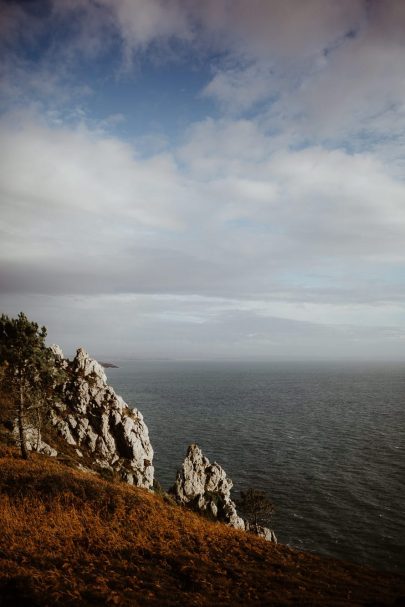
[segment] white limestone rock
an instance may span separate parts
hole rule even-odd
[[[101,388],[106,387],[107,382],[107,378],[104,372],[104,368],[95,360],[90,358],[87,352],[81,347],[77,350],[75,358],[73,361],[73,371],[78,375],[82,375],[85,379],[89,376],[94,376],[95,383]]]
[[[120,396],[116,395],[112,387],[107,384],[107,379],[103,367],[89,356],[83,348],[79,348],[75,357],[67,366],[68,379],[65,384],[62,399],[66,408],[54,407],[51,416],[51,422],[61,438],[71,445],[77,447],[80,451],[96,468],[107,469],[117,473],[126,481],[149,489],[153,487],[154,472],[153,463],[153,450],[149,439],[148,430],[140,411],[130,409]]]
[[[141,413],[137,409],[131,410],[121,397],[116,395],[112,387],[108,385],[104,368],[95,360],[91,358],[83,348],[78,349],[72,362],[65,358],[60,347],[54,344],[51,348],[55,359],[55,366],[64,372],[63,384],[54,386],[53,402],[43,409],[42,429],[50,445],[42,440],[41,432],[34,425],[28,425],[28,418],[25,429],[27,448],[47,455],[56,456],[58,451],[73,458],[80,467],[97,471],[107,470],[131,484],[152,489],[154,480],[153,449],[149,439],[148,430]],[[12,425],[11,429],[14,441],[19,444],[18,423],[11,420]]]
[[[70,427],[68,422],[58,416],[53,409],[50,412],[50,418],[52,423],[55,427],[60,435],[69,445],[76,446],[77,442],[72,435]]]
[[[178,502],[191,507],[199,511],[211,513],[213,517],[218,519],[233,527],[240,529],[245,529],[244,521],[237,513],[235,504],[230,497],[230,492],[233,484],[221,466],[216,463],[211,464],[196,444],[192,444],[189,448],[181,469],[178,473],[175,484],[171,491]]]
[[[39,453],[52,457],[56,457],[58,454],[57,450],[52,447],[42,439],[41,432],[39,429],[31,425],[27,424],[25,427],[25,434],[26,446],[29,451],[33,451]],[[20,444],[20,440],[18,423],[18,419],[14,419],[12,434],[16,444]]]
[[[276,543],[277,539],[273,531],[265,527],[253,525],[238,515],[235,503],[231,500],[231,490],[234,484],[221,466],[215,462],[212,465],[195,443],[189,447],[181,469],[177,474],[176,481],[171,491],[178,503],[188,506],[195,510],[208,514],[234,528],[244,530]]]
[[[56,359],[64,360],[65,358],[62,350],[60,346],[56,344],[52,344],[50,347]]]
[[[270,542],[277,543],[277,539],[275,534],[273,530],[263,526],[259,525],[255,525],[246,521],[245,520],[246,530],[247,531],[254,534]]]
[[[54,355],[55,359],[56,362],[59,367],[63,369],[66,369],[68,365],[68,361],[64,356],[63,352],[60,346],[55,344],[54,344],[50,346],[50,348]]]

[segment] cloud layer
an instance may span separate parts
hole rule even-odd
[[[131,328],[127,334],[150,355],[233,356],[236,347],[241,356],[321,357],[327,354],[368,356],[372,346],[381,357],[405,357],[403,301],[405,288],[405,182],[403,178],[405,97],[404,62],[405,9],[400,1],[379,2],[310,0],[306,3],[256,0],[248,5],[241,0],[212,2],[103,0],[98,3],[68,0],[49,3],[41,13],[16,2],[3,6],[3,110],[0,118],[1,284],[6,312],[31,311],[63,342],[86,317],[87,340],[102,352],[130,353],[132,348],[109,333],[100,341],[95,324],[108,322],[121,335],[115,316]],[[163,115],[159,138],[153,131],[131,132],[131,113],[128,96],[136,101],[149,74],[168,74],[180,71],[179,90],[186,91],[190,77],[200,71],[203,81],[197,93],[188,94],[183,106],[211,108],[210,115],[196,115],[181,131],[169,132]],[[164,82],[157,81],[156,98],[167,93]],[[109,115],[101,101],[119,111]]]

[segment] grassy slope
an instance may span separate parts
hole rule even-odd
[[[15,449],[0,446],[0,605],[36,606],[123,605],[367,605],[400,605],[405,589],[398,577],[296,551],[280,545],[276,546],[249,535],[203,519],[172,504],[166,499],[120,483],[112,483],[69,468],[49,458],[34,454],[28,462],[21,461]]]

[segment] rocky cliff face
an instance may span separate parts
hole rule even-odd
[[[75,357],[72,362],[64,358],[62,351],[58,346],[52,346],[57,365],[65,371],[66,381],[64,385],[55,389],[55,399],[47,412],[40,431],[37,425],[27,426],[26,433],[28,448],[52,456],[63,455],[73,459],[80,468],[98,472],[106,471],[112,475],[116,475],[128,483],[147,488],[152,488],[154,478],[153,451],[148,434],[148,429],[140,412],[135,409],[130,409],[120,396],[116,395],[112,387],[108,385],[106,376],[100,364],[91,358],[83,348],[78,349]],[[18,429],[14,427],[14,436],[18,439]]]
[[[112,387],[108,385],[104,370],[98,362],[90,358],[85,349],[79,348],[72,363],[64,359],[61,350],[55,348],[54,353],[58,357],[59,363],[67,372],[68,379],[64,386],[61,401],[55,402],[50,415],[52,424],[64,441],[74,448],[78,457],[91,462],[93,468],[105,469],[117,474],[128,483],[147,488],[153,487],[154,468],[152,464],[153,458],[153,451],[148,434],[148,429],[140,412],[135,409],[130,409],[120,396],[116,395]]]
[[[232,527],[250,532],[260,536],[269,541],[277,542],[274,532],[267,528],[250,524],[238,515],[235,503],[231,500],[231,490],[234,484],[221,466],[215,462],[211,464],[197,445],[193,444],[188,449],[187,454],[182,466],[177,475],[176,481],[171,491],[178,503],[186,505],[197,511],[208,514]]]

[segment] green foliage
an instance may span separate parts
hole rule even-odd
[[[238,507],[243,515],[248,521],[253,522],[256,526],[259,524],[267,524],[274,510],[273,504],[271,502],[264,491],[250,488],[246,491],[240,493],[240,499],[238,502]]]
[[[24,458],[29,457],[25,437],[25,427],[30,416],[30,423],[35,419],[35,423],[38,427],[41,422],[41,411],[47,406],[56,382],[61,380],[62,373],[55,365],[55,357],[51,349],[46,346],[45,341],[47,332],[45,327],[41,327],[36,323],[29,320],[25,314],[21,312],[16,319],[10,318],[4,314],[0,317],[0,381],[9,393],[14,403],[17,414],[20,435],[21,451]]]

